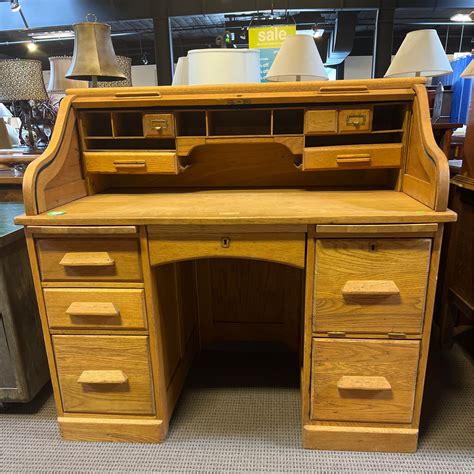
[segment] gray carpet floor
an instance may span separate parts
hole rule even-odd
[[[422,420],[422,429],[417,454],[354,453],[348,452],[312,451],[301,449],[299,389],[292,376],[285,378],[290,371],[288,366],[278,370],[254,363],[250,370],[226,365],[225,360],[221,365],[210,367],[199,363],[194,368],[175,412],[167,441],[160,445],[65,442],[60,439],[56,423],[55,411],[50,389],[46,388],[34,403],[24,406],[8,406],[0,411],[0,472],[220,472],[378,472],[400,472],[473,473],[473,408],[472,399],[473,377],[471,359],[456,345],[450,352],[431,351]],[[269,382],[275,374],[283,378],[274,383]]]

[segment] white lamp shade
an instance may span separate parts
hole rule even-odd
[[[286,38],[281,47],[266,77],[267,81],[284,81],[288,82],[295,81],[305,81],[328,80],[328,76],[325,70],[324,66],[313,37],[309,35],[291,35]]]
[[[50,65],[50,76],[47,89],[49,93],[56,94],[64,93],[69,88],[88,88],[88,82],[86,81],[68,79],[64,76],[71,65],[72,57],[63,56],[49,57]]]
[[[188,79],[190,85],[201,84],[255,83],[260,82],[260,51],[256,49],[204,49],[192,50],[188,52]]]
[[[468,65],[463,72],[462,71],[461,77],[468,78],[474,77],[474,59],[471,59],[470,63]]]
[[[189,85],[188,70],[188,58],[184,56],[179,58],[177,63],[172,82],[172,86],[184,85]]]
[[[0,117],[12,117],[12,114],[8,108],[2,103],[0,103]]]
[[[451,73],[452,69],[436,30],[431,29],[408,32],[387,71],[384,77],[412,77],[416,75],[430,77]]]

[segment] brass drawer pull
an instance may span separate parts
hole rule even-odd
[[[337,388],[340,390],[352,390],[375,391],[390,391],[392,388],[390,383],[385,377],[381,376],[342,376],[337,383]]]
[[[65,254],[59,263],[61,265],[65,267],[91,267],[114,266],[116,262],[111,258],[107,252],[71,252]]]
[[[77,382],[81,384],[96,385],[121,385],[127,382],[128,378],[121,370],[91,370],[87,371],[83,371],[77,380]]]
[[[144,160],[115,160],[113,163],[116,169],[122,168],[126,169],[133,168],[146,168],[146,161]]]
[[[347,154],[343,155],[338,155],[336,156],[336,160],[337,164],[358,163],[370,163],[371,161],[371,155],[369,154]]]
[[[151,125],[151,129],[155,131],[160,131],[163,129],[167,129],[168,127],[168,121],[164,119],[152,119],[150,123]],[[163,125],[158,125],[158,123],[162,124]]]
[[[400,291],[394,281],[384,280],[354,280],[352,281],[347,281],[341,291],[344,297],[359,296],[373,296],[377,297],[382,296],[400,295]]]
[[[118,309],[113,303],[105,302],[72,302],[65,312],[70,316],[74,317],[117,317],[120,315],[120,311]]]
[[[346,118],[346,125],[351,126],[358,128],[358,127],[366,125],[367,116],[365,115],[360,114],[358,115],[348,115]]]

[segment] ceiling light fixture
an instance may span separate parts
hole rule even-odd
[[[37,50],[38,48],[37,44],[33,41],[31,41],[27,43],[27,48],[29,52],[33,52]]]
[[[64,31],[54,31],[48,32],[32,33],[29,35],[32,40],[37,41],[57,40],[66,39],[74,39],[74,32],[69,30]]]
[[[450,17],[450,20],[454,22],[472,22],[473,20],[469,14],[458,13]]]
[[[21,7],[19,0],[10,0],[10,7],[12,12],[16,12],[20,11]]]
[[[324,29],[320,28],[313,28],[313,38],[318,39],[320,39],[324,34]]]

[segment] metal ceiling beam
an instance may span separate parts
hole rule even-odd
[[[266,10],[270,10],[273,4],[275,9],[314,10],[354,9],[361,10],[384,8],[385,0],[317,0],[181,0],[177,1],[165,0],[145,0],[132,2],[128,0],[112,0],[108,1],[86,0],[21,0],[22,9],[29,24],[30,28],[43,28],[49,26],[55,26],[68,25],[85,20],[87,13],[94,12],[100,21],[116,21],[160,17],[162,9],[166,8],[168,16],[194,15],[220,13],[230,13],[246,11],[252,12]],[[470,9],[473,4],[472,0],[395,0],[395,8],[412,9],[440,9],[444,8],[457,9]],[[0,2],[0,31],[24,29],[24,25],[19,14],[11,12],[9,2]]]

